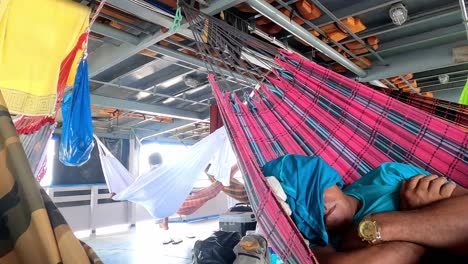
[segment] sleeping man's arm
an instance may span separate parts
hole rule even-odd
[[[416,243],[424,246],[451,250],[465,255],[468,254],[468,190],[452,183],[446,183],[446,178],[429,176],[427,177],[415,177],[403,184],[401,191],[401,197],[402,203],[408,204],[408,211],[381,213],[370,216],[371,219],[377,221],[381,228],[382,239],[388,241],[404,241]]]
[[[397,263],[401,264],[418,263],[426,251],[423,247],[412,243],[404,242],[389,242],[376,245],[345,252],[337,252],[332,248],[317,247],[313,248],[313,252],[321,264],[359,264],[366,263],[390,264]]]
[[[381,235],[383,240],[388,241],[406,241],[416,243],[424,246],[451,250],[463,254],[468,254],[468,195],[464,195],[458,197],[442,200],[419,209],[407,211],[391,212],[372,215],[370,218],[378,223],[381,228]]]

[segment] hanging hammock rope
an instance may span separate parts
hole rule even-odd
[[[298,55],[277,49],[239,30],[242,26],[242,21],[226,23],[184,6],[184,12],[194,34],[199,49],[210,73],[209,77],[219,108],[243,175],[248,196],[262,230],[276,252],[286,263],[318,263],[293,221],[283,209],[266,181],[261,169],[266,162],[286,154],[318,155],[337,170],[348,185],[383,162],[394,161],[415,165],[433,173],[446,176],[464,186],[468,186],[468,136],[465,129],[468,114],[465,107],[438,100],[424,100],[416,94],[409,98],[400,95],[397,101],[386,94],[370,88],[322,67]],[[250,94],[229,92],[235,89],[233,84],[225,81],[226,76],[237,76],[241,74],[261,87]],[[274,75],[266,77],[266,83],[261,83],[264,74],[270,69],[266,65],[273,69]],[[244,77],[236,80],[245,81]],[[402,101],[415,105],[410,106]]]

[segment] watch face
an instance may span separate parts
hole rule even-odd
[[[375,239],[376,234],[377,230],[376,225],[373,221],[363,221],[359,226],[359,235],[360,233],[362,237],[366,239]]]

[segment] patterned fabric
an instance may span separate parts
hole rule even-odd
[[[206,203],[208,201],[216,197],[222,189],[223,185],[218,181],[216,181],[209,186],[201,189],[192,191],[191,193],[184,202],[178,210],[176,214],[185,215],[189,215],[193,213]]]
[[[249,203],[247,192],[244,185],[236,179],[231,177],[230,181],[230,185],[228,186],[223,186],[223,187],[222,191],[227,195],[232,198],[242,203]]]
[[[33,175],[20,141],[3,98],[0,93],[0,219],[0,263],[102,263],[92,250],[84,248],[77,239],[61,214],[49,197],[38,184]]]
[[[70,81],[74,81],[76,74],[78,65],[78,61],[81,57],[83,50],[84,43],[88,37],[88,33],[83,33],[78,40],[76,44],[72,50],[62,62],[60,69],[58,82],[57,87],[57,99],[55,107],[55,112],[53,116],[22,116],[15,121],[15,126],[19,134],[28,134],[33,133],[38,130],[46,124],[50,123],[51,124],[55,124],[55,116],[61,107],[63,100],[65,89],[67,85],[70,86]]]
[[[242,203],[249,203],[247,192],[243,183],[234,178],[234,177],[237,171],[238,173],[238,168],[237,164],[232,167],[231,166],[230,177],[229,186],[223,186],[222,190],[225,194],[234,199]],[[212,183],[216,183],[216,179],[213,176],[209,175],[208,176],[209,178]]]
[[[12,113],[32,116],[51,115],[55,110],[57,98],[57,85],[59,78],[61,63],[73,48],[81,34],[87,28],[90,11],[89,7],[67,0],[44,0],[40,1],[18,0],[10,0],[4,8],[0,22],[0,69],[0,89],[9,108]],[[68,79],[69,70],[65,79],[66,84]],[[51,11],[55,15],[50,15]]]
[[[451,102],[428,97],[423,96],[413,93],[409,93],[397,90],[394,90],[377,87],[373,87],[373,88],[394,98],[400,101],[415,107],[428,113],[436,116],[447,121],[463,127],[468,129],[468,104],[467,106]]]
[[[338,171],[346,183],[351,183],[372,169],[384,162],[393,161],[411,164],[435,174],[446,176],[468,188],[468,133],[461,127],[431,115],[427,112],[408,105],[359,83],[310,62],[297,55],[281,51],[281,56],[275,60],[284,69],[275,71],[276,78],[268,78],[273,85],[268,89],[263,85],[245,105],[236,96],[221,92],[213,74],[210,78],[217,101],[238,159],[251,205],[256,213],[259,224],[267,238],[281,258],[289,263],[317,263],[316,259],[291,219],[284,212],[261,172],[261,168],[266,162],[285,154],[318,155]],[[466,114],[461,112],[462,119],[466,119]]]

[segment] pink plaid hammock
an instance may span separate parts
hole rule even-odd
[[[432,173],[449,177],[463,186],[468,187],[468,134],[465,127],[457,125],[457,120],[467,120],[467,114],[465,110],[453,112],[456,117],[444,120],[429,113],[430,105],[423,111],[315,64],[297,55],[281,51],[281,56],[274,61],[284,69],[274,71],[275,78],[267,77],[273,85],[268,88],[262,85],[253,98],[247,98],[247,104],[243,104],[235,95],[221,92],[217,82],[223,79],[210,75],[212,86],[242,172],[250,201],[255,211],[260,225],[269,242],[284,261],[288,263],[318,263],[312,252],[308,247],[291,219],[284,212],[262,174],[261,167],[268,161],[288,153],[320,156],[340,173],[347,184],[351,183],[370,170],[385,162],[392,161],[408,163],[422,168]],[[433,109],[441,106],[433,105]],[[457,106],[451,105],[452,110]]]

